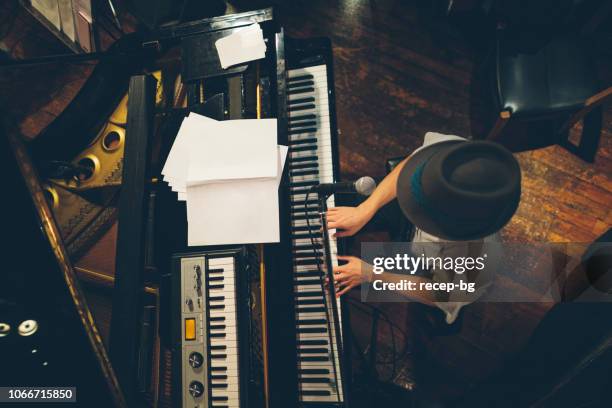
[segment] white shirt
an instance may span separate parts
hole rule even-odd
[[[499,242],[498,234],[494,234],[477,241],[448,241],[427,233],[415,227],[411,248],[415,255],[423,254],[427,257],[446,257],[479,256],[483,254],[470,253],[481,242],[485,243]],[[473,281],[475,285],[475,292],[469,294],[466,299],[465,294],[455,291],[451,293],[447,301],[434,303],[445,313],[447,323],[451,324],[455,321],[462,307],[473,302],[483,295],[490,285],[492,278],[489,265],[496,259],[496,255],[488,252],[486,266]],[[468,274],[451,273],[450,277],[448,271],[435,269],[430,271],[432,273],[434,282],[450,282],[457,283],[461,280],[466,281]],[[464,138],[453,135],[447,135],[431,132],[425,134],[423,146],[415,150],[412,154],[429,145],[450,140],[467,140]],[[490,252],[492,246],[487,246],[486,251]],[[428,245],[434,243],[435,245]]]

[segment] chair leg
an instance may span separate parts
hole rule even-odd
[[[591,111],[583,117],[583,126],[582,133],[578,145],[572,144],[567,138],[560,143],[560,145],[586,162],[593,163],[597,152],[602,130],[602,107],[600,106]],[[569,134],[569,129],[566,133]]]
[[[498,140],[500,136],[503,129],[509,120],[511,116],[511,112],[509,110],[505,110],[500,112],[498,117],[493,127],[487,136],[486,140],[491,140],[493,141]]]

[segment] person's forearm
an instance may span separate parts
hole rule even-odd
[[[380,183],[370,197],[359,206],[368,214],[372,216],[377,211],[392,200],[396,198],[397,194],[397,181],[400,173],[409,158],[408,156],[398,164]]]

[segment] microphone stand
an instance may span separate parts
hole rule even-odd
[[[336,298],[335,283],[334,279],[329,237],[329,232],[327,224],[327,200],[330,194],[326,192],[317,193],[318,199],[320,220],[323,231],[323,239],[325,258],[325,267],[327,271],[328,284],[327,286],[330,302],[336,302]],[[346,388],[345,381],[348,379],[344,376],[343,366],[343,340],[339,322],[339,315],[337,303],[331,305],[334,322],[334,330],[336,334],[339,367],[342,380],[342,394],[345,400],[347,399]],[[333,353],[333,344],[330,344],[331,350]]]

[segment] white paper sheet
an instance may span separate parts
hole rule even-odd
[[[263,243],[276,242],[280,241],[278,202],[278,188],[288,150],[287,146],[278,146],[275,163],[277,176],[270,179],[235,180],[224,182],[187,186],[188,245],[220,245],[242,243]]]
[[[219,57],[222,68],[226,69],[231,66],[254,60],[260,59],[265,57],[266,45],[263,37],[263,33],[258,23],[255,23],[243,29],[238,30],[227,36],[216,41],[215,44]]]
[[[190,150],[197,148],[199,138],[217,135],[219,132],[216,127],[219,122],[213,119],[197,114],[191,113],[183,122],[174,142],[162,171],[163,178],[170,184],[173,191],[185,193],[188,175]]]
[[[215,122],[205,130],[199,128],[188,128],[188,132],[196,132],[200,137],[189,137],[187,185],[196,185],[206,183],[237,179],[268,178],[277,176],[277,126],[276,119],[244,119]]]

